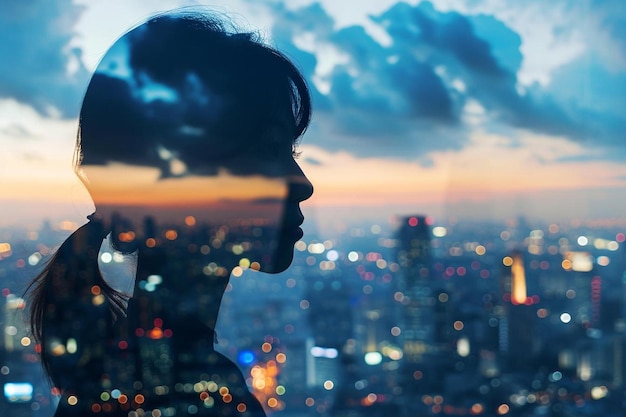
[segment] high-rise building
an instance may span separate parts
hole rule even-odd
[[[433,366],[432,358],[436,351],[434,324],[434,314],[435,298],[433,294],[432,276],[431,231],[426,216],[411,216],[402,219],[400,228],[397,233],[398,247],[397,259],[400,266],[400,277],[398,285],[398,290],[401,295],[401,332],[403,348],[403,359],[401,369],[405,397],[409,398],[419,390],[420,382],[430,385],[429,381],[434,382],[437,378],[436,371]]]
[[[334,270],[321,273],[312,272],[306,275],[307,288],[305,297],[308,303],[308,324],[311,334],[307,340],[306,351],[307,357],[306,380],[315,404],[315,409],[320,413],[329,412],[342,400],[341,387],[355,383],[347,380],[347,367],[351,358],[346,357],[345,350],[346,343],[353,338],[354,317],[351,309],[349,289],[339,272]]]
[[[524,262],[521,252],[516,252],[512,254],[511,275],[511,286],[510,293],[511,303],[517,305],[526,303],[527,297],[527,292]]]
[[[532,364],[541,350],[541,341],[536,336],[536,307],[532,307],[535,299],[527,295],[527,282],[524,256],[522,252],[516,250],[504,259],[504,265],[510,267],[504,270],[501,281],[502,299],[504,303],[500,310],[499,325],[500,353],[503,360],[503,371],[510,372],[523,370]]]

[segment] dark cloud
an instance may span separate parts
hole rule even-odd
[[[399,3],[374,19],[384,26],[393,39],[398,52],[403,53],[422,50],[425,60],[441,61],[440,53],[448,54],[464,68],[493,77],[500,77],[506,75],[492,54],[489,43],[477,37],[471,24],[467,18],[455,12],[443,13],[437,12],[430,3],[424,2],[414,7],[404,3]]]
[[[453,117],[452,101],[447,90],[442,81],[429,64],[418,60],[411,56],[391,55],[388,49],[384,48],[369,36],[362,27],[353,26],[341,30],[331,36],[330,40],[351,58],[350,62],[336,69],[331,80],[332,86],[330,95],[334,103],[343,109],[347,106],[371,112],[386,114],[393,114],[451,121]],[[378,134],[380,129],[370,130],[370,134]]]
[[[74,33],[73,27],[80,15],[81,7],[77,6],[70,0],[49,1],[45,0],[29,0],[27,1],[4,1],[0,2],[0,62],[0,97],[10,97],[31,105],[42,114],[59,113],[63,117],[75,117],[78,113],[81,97],[87,84],[88,74],[80,59],[81,50],[69,47]]]
[[[432,65],[445,67],[448,78],[461,80],[465,86],[464,96],[475,98],[490,112],[490,116],[511,125],[532,130],[537,132],[574,137],[587,137],[590,133],[589,129],[574,119],[551,97],[539,90],[532,90],[522,94],[518,91],[514,56],[510,56],[503,66],[496,58],[490,42],[477,36],[474,26],[468,18],[455,12],[444,13],[436,11],[430,3],[424,2],[415,7],[401,3],[391,8],[376,19],[394,39],[392,48],[397,54],[410,55],[421,52],[424,60]],[[519,37],[509,35],[510,48],[516,51],[519,47]],[[501,58],[506,47],[503,43],[503,38],[498,39]],[[502,34],[508,32],[501,23],[494,32]],[[488,35],[491,31],[483,31],[483,35]],[[491,27],[496,26],[492,20]]]
[[[331,45],[348,61],[334,68],[327,81],[331,90],[313,103],[323,102],[324,106],[315,106],[316,112],[332,112],[332,121],[325,117],[323,122],[333,124],[322,128],[322,138],[316,138],[317,144],[333,149],[350,147],[354,138],[361,138],[357,152],[367,154],[375,153],[384,156],[396,156],[407,155],[407,145],[424,149],[438,148],[434,143],[457,148],[457,144],[450,143],[459,139],[458,135],[446,134],[447,139],[439,138],[440,132],[458,121],[458,109],[449,90],[430,64],[408,55],[400,56],[390,49],[382,46],[367,33],[363,27],[355,26],[335,30],[333,20],[319,5],[315,4],[295,11],[286,10],[283,6],[274,6],[277,19],[272,36],[281,50],[299,50],[293,43],[298,37],[309,36],[317,43]],[[315,66],[305,68],[305,73],[310,80],[314,78]],[[333,138],[339,133],[349,136],[340,143]],[[312,82],[315,97],[320,96]],[[299,52],[293,51],[289,56],[297,56]],[[407,141],[407,137],[419,139]],[[311,136],[317,131],[313,127]]]
[[[371,37],[363,26],[353,26],[335,30],[332,20],[318,4],[290,12],[277,6],[276,36],[281,48],[286,47],[298,54],[294,38],[308,36],[320,44],[333,45],[343,58],[327,79],[330,87],[321,112],[329,111],[333,117],[323,119],[333,127],[326,126],[323,130],[360,138],[362,146],[352,146],[350,151],[369,156],[413,157],[417,153],[446,149],[457,149],[466,145],[468,127],[462,124],[461,112],[468,99],[476,100],[486,110],[487,130],[495,122],[544,134],[567,137],[574,140],[607,142],[614,139],[618,128],[625,125],[620,117],[606,118],[597,110],[593,111],[538,84],[521,90],[517,77],[523,59],[520,35],[493,16],[481,15],[466,16],[456,12],[439,12],[427,1],[415,6],[400,2],[371,20],[389,35],[392,43],[383,45]],[[334,141],[328,135],[319,138],[322,146],[334,149],[355,145],[351,140]],[[315,59],[309,59],[306,74],[312,79],[315,72]],[[612,24],[613,34],[618,37],[625,26]]]
[[[319,166],[323,165],[323,163],[317,159],[310,157],[306,157],[302,159],[309,165]]]
[[[279,50],[295,63],[308,80],[312,80],[318,61],[314,53],[300,49],[294,43],[294,36],[305,33],[315,33],[319,36],[326,37],[330,36],[334,30],[334,21],[325,11],[320,4],[316,3],[296,11],[287,10],[282,3],[276,3],[273,7],[278,18],[272,28],[272,37]],[[321,94],[314,84],[310,83],[311,96],[316,109],[330,109],[330,103],[325,95]]]
[[[410,107],[410,114],[420,117],[447,122],[453,122],[455,117],[453,106],[453,100],[450,93],[442,80],[435,72],[432,66],[426,63],[418,61],[411,57],[402,57],[389,68],[389,73],[393,86],[402,91]]]
[[[523,58],[520,48],[522,44],[522,40],[519,34],[494,17],[489,15],[480,14],[467,16],[470,22],[476,37],[485,40],[489,39],[490,52],[501,68],[510,73],[515,73],[520,69]]]

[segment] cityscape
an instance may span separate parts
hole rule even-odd
[[[626,202],[626,155],[623,138],[626,127],[626,15],[623,1],[388,0],[213,0],[206,7],[196,0],[0,1],[1,34],[0,90],[0,417],[85,416],[144,417],[261,415],[248,404],[276,417],[554,416],[559,417],[624,417],[626,408]],[[239,46],[254,38],[284,54],[308,87],[314,115],[292,156],[316,192],[303,205],[305,223],[296,211],[278,220],[285,189],[277,174],[259,178],[278,161],[261,149],[266,137],[274,144],[277,92],[294,81],[274,89],[262,66],[229,48],[208,52],[213,42],[175,41],[137,51],[155,51],[155,74],[187,71],[187,77],[163,82],[142,70],[144,59],[123,59],[127,35],[155,16],[181,11],[219,22]],[[61,249],[65,251],[58,272],[44,303],[31,283]],[[221,92],[253,98],[243,113],[236,105],[225,117],[199,117],[202,109],[221,108]],[[144,226],[104,229],[107,204]],[[27,313],[34,307],[52,336],[39,345]],[[295,242],[293,263],[276,275],[271,255],[288,254]],[[90,112],[86,92],[94,79],[103,95]],[[42,371],[42,357],[56,365],[56,383]],[[214,147],[212,121],[229,128]],[[241,161],[241,170],[219,170],[218,162]],[[111,185],[98,197],[97,176]],[[85,214],[99,211],[84,228]],[[67,238],[80,230],[82,241]],[[187,61],[202,70],[188,72]],[[159,214],[151,224],[144,215]]]
[[[625,252],[625,224],[615,221],[598,222],[534,223],[521,217],[504,222],[464,222],[460,219],[440,220],[417,214],[379,223],[369,222],[347,225],[331,237],[320,236],[315,230],[305,230],[305,237],[296,243],[294,261],[289,270],[273,276],[256,272],[254,266],[243,262],[233,270],[222,304],[216,331],[216,349],[239,365],[248,386],[269,414],[280,416],[382,416],[391,413],[402,416],[428,415],[525,416],[621,416],[624,410],[626,361]],[[58,246],[77,226],[70,222],[45,222],[38,230],[6,229],[0,231],[0,273],[3,309],[0,374],[2,415],[51,417],[60,398],[41,371],[38,356],[41,347],[35,344],[28,328],[26,287]],[[104,276],[122,275],[129,257],[103,245],[98,259]],[[215,236],[230,232],[223,227],[206,234],[207,244],[192,248],[200,255],[218,250],[245,255],[246,244],[220,248]],[[186,238],[196,226],[187,218],[162,230],[163,241]],[[123,405],[124,394],[114,388],[102,394],[101,414]],[[145,331],[149,350],[167,344],[167,330],[155,325]],[[219,384],[205,380],[171,387],[181,393],[200,389],[221,393]],[[67,356],[77,351],[76,340],[69,338],[59,352]],[[202,269],[206,275],[223,275],[219,265],[209,263]],[[144,282],[144,287],[160,283]]]

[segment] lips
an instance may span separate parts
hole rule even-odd
[[[299,240],[303,237],[304,233],[300,226],[302,225],[304,218],[301,217],[295,221],[289,222],[284,225],[282,229],[282,235],[290,240],[294,240],[295,241]]]
[[[282,225],[283,223],[281,234],[290,241],[293,240],[294,242],[301,239],[303,236],[303,232],[301,226],[304,221],[304,217],[301,212],[299,206],[295,205],[287,205],[285,211]]]

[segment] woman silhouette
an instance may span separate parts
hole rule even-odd
[[[251,268],[272,273],[283,271],[291,264],[294,243],[302,237],[300,203],[311,196],[313,189],[294,159],[294,148],[310,120],[310,98],[304,79],[291,62],[275,50],[258,42],[252,35],[228,32],[220,21],[200,14],[171,13],[153,18],[122,36],[104,56],[89,84],[81,109],[75,169],[95,202],[96,212],[64,242],[33,285],[30,323],[41,348],[42,363],[61,396],[55,416],[181,416],[192,415],[231,416],[265,416],[260,403],[248,390],[245,379],[237,366],[213,349],[214,333],[220,302],[233,268]]]

